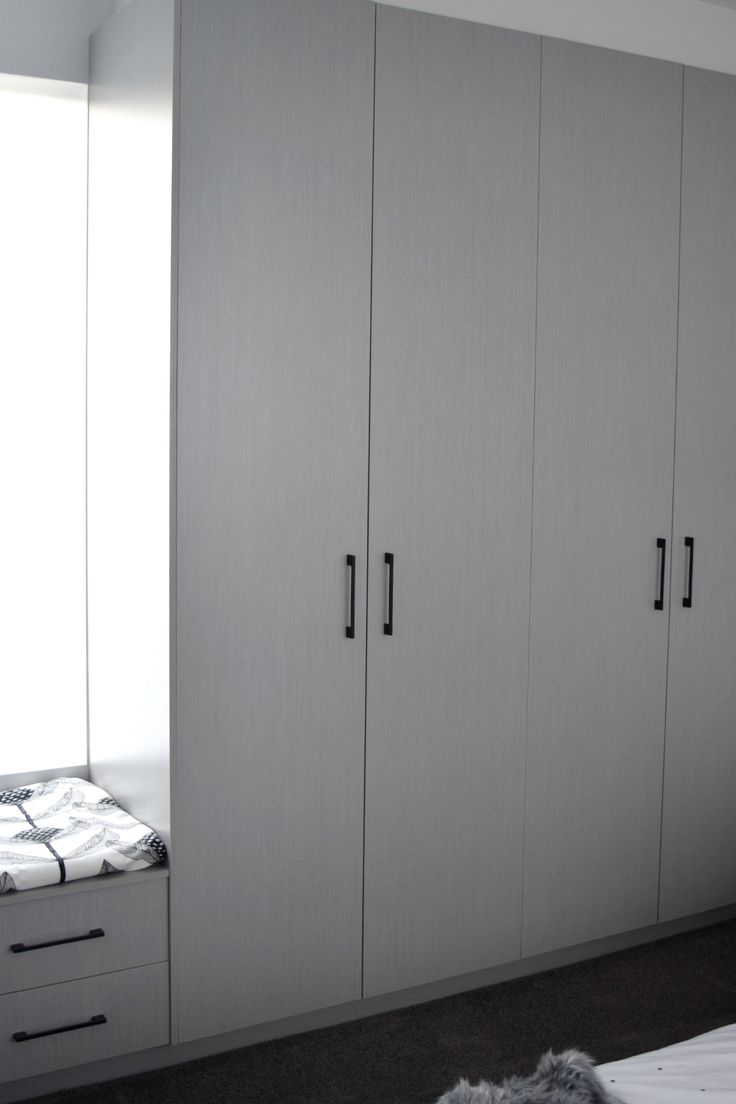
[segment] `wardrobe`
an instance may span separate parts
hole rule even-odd
[[[689,915],[736,899],[736,803],[733,796],[736,777],[736,687],[736,589],[732,584],[736,528],[733,492],[736,487],[736,437],[733,430],[736,407],[736,321],[732,310],[736,283],[736,78],[685,68],[684,91],[679,339],[672,551],[671,615],[663,808],[660,920]]]
[[[668,603],[660,602],[663,570],[666,584],[669,567],[676,376],[682,68],[671,63],[545,39],[542,56],[538,311],[525,873],[524,953],[533,954],[656,922],[667,667]]]
[[[736,77],[356,0],[184,0],[168,9],[173,67],[170,104],[172,441],[171,482],[171,886],[172,1042],[183,1043],[411,989],[689,916],[696,925],[736,901],[736,691],[736,591],[731,576],[736,525],[736,327]],[[132,0],[100,34],[128,57],[152,40],[153,0]],[[148,239],[134,231],[118,246],[144,259]],[[107,748],[108,788],[115,789],[116,751]],[[147,165],[149,132],[132,157]],[[167,349],[157,369],[170,379]]]

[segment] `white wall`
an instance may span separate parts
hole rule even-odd
[[[0,0],[0,72],[84,83],[88,81],[88,38],[91,32],[101,25],[113,12],[115,0]]]
[[[88,537],[89,759],[91,780],[113,794],[128,811],[169,839],[169,602],[171,302],[174,40],[174,0],[136,0],[93,36],[89,93],[88,377]]]
[[[85,574],[85,392],[87,157],[87,89],[83,83],[51,81],[14,75],[0,75],[0,127],[3,167],[0,177],[0,211],[13,213],[3,221],[0,279],[0,487],[4,536],[0,544],[0,747],[1,776],[50,769],[76,772],[87,760]],[[0,776],[0,789],[13,784]]]

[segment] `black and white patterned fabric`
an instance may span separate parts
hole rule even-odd
[[[50,781],[10,790],[0,791],[0,893],[35,888],[117,871],[141,869],[166,860],[166,849],[162,840],[148,827],[131,816],[104,790],[86,781],[76,778],[57,778]]]

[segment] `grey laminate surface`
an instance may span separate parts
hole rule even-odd
[[[169,496],[172,132],[174,51],[174,0],[136,0],[91,38],[89,110],[88,356],[88,621],[89,643],[89,756],[91,780],[111,792],[129,811],[169,841]]]
[[[159,963],[3,995],[0,999],[0,1083],[168,1044],[169,1040],[169,969],[167,963]],[[95,1016],[104,1016],[107,1022],[19,1042],[12,1037],[17,1033],[36,1034],[87,1023]]]
[[[657,537],[670,538],[674,420],[682,68],[675,65],[544,38],[542,52],[539,276],[529,714],[527,769],[523,952],[528,955],[630,929],[656,921],[668,614],[653,608],[658,588]]]
[[[734,586],[734,551],[736,547],[736,248],[736,78],[686,68],[684,94],[681,270],[673,547],[673,571],[664,794],[660,917],[666,919],[736,901],[736,590]],[[688,565],[684,537],[695,537],[692,608],[683,608]]]
[[[205,5],[185,0],[182,11],[180,173],[178,432],[176,856],[172,871],[173,955],[182,1041],[346,1001],[360,996],[365,642],[364,610],[366,529],[374,7],[370,3],[335,0],[221,0]],[[345,638],[347,553],[357,555],[358,618],[355,640]]]
[[[379,6],[377,31],[370,539],[368,618],[365,903],[365,996],[452,976],[519,956],[523,763],[526,704],[539,97],[539,38]],[[384,636],[384,553],[395,552],[395,633]]]
[[[114,878],[95,878],[96,888],[85,893],[36,896],[28,900],[22,891],[8,907],[0,907],[0,994],[168,960],[168,888],[166,879],[140,880],[125,883],[125,875],[120,875],[124,883],[119,890]],[[18,943],[30,948],[40,944],[74,939],[88,934],[93,930],[102,930],[103,936],[13,953],[11,948]]]

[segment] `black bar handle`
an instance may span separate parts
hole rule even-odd
[[[686,549],[689,549],[688,586],[687,593],[683,598],[683,608],[692,608],[693,586],[694,543],[694,537],[685,537],[684,542]]]
[[[346,557],[346,565],[350,572],[349,622],[346,627],[346,637],[352,639],[355,637],[355,586],[356,564],[356,557],[349,553]]]
[[[657,548],[661,551],[660,574],[659,596],[655,601],[654,606],[655,610],[664,610],[665,567],[666,563],[666,540],[663,538],[657,538]]]
[[[104,937],[105,933],[103,929],[99,928],[91,929],[87,934],[46,942],[29,945],[22,943],[15,943],[10,946],[11,952],[15,954],[80,942]]]
[[[21,1043],[44,1037],[82,1029],[94,1026],[106,1024],[107,1020],[105,1015],[99,1014],[91,1017],[90,1020],[84,1022],[38,1032],[32,1033],[28,1033],[24,1031],[14,1033],[12,1037],[14,1041]]]
[[[384,624],[384,635],[393,635],[393,614],[394,592],[394,553],[386,553],[384,561],[389,568],[388,587],[388,619]]]

